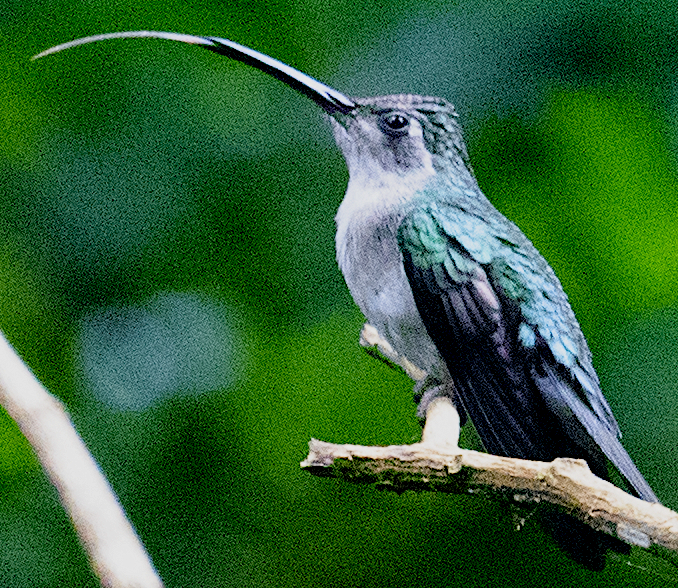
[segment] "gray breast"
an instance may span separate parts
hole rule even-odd
[[[380,218],[371,217],[356,218],[340,227],[337,236],[337,259],[351,294],[368,321],[395,350],[406,357],[417,366],[440,379],[448,379],[446,367],[427,333],[416,307],[412,292],[405,274],[400,250],[397,241],[397,231],[400,219],[396,217]]]

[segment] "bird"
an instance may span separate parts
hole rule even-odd
[[[427,374],[426,383],[416,395],[420,417],[436,398],[449,398],[463,419],[470,419],[488,453],[543,462],[562,457],[585,459],[593,473],[606,480],[610,461],[634,495],[649,502],[660,501],[621,444],[621,431],[601,390],[588,345],[566,295],[552,268],[518,227],[498,211],[480,189],[471,166],[455,106],[443,98],[404,94],[353,99],[280,61],[227,39],[154,31],[129,31],[84,37],[43,51],[36,58],[88,43],[109,39],[151,37],[195,44],[250,65],[278,79],[315,101],[324,111],[349,170],[348,188],[336,215],[336,258],[352,297],[367,320],[393,349]],[[629,553],[629,546],[558,511],[543,518],[558,543],[575,560],[593,570],[603,569],[607,550]]]

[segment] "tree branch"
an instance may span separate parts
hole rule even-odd
[[[73,426],[62,404],[44,388],[0,332],[0,403],[18,425],[33,448],[46,474],[58,491],[62,503],[67,511],[94,570],[105,588],[162,588],[162,583],[136,534],[111,488]]]
[[[459,416],[451,400],[440,396],[428,405],[422,442],[411,445],[380,447],[332,444],[313,439],[309,442],[309,454],[300,466],[313,475],[338,478],[357,483],[377,484],[381,488],[401,492],[407,490],[443,492],[457,494],[477,494],[511,501],[524,505],[546,502],[553,504],[595,529],[605,532],[630,544],[646,548],[657,545],[678,553],[678,514],[658,503],[650,503],[636,498],[593,474],[584,460],[561,458],[549,463],[502,457],[459,448]],[[396,353],[372,326],[365,325],[361,334],[361,344],[369,353],[393,367],[401,369],[421,385],[425,382],[427,374]]]
[[[445,445],[427,443],[399,446],[377,447],[332,444],[313,439],[309,444],[309,454],[300,466],[314,475],[339,478],[352,482],[377,484],[381,488],[401,492],[407,490],[446,492],[456,494],[475,494],[511,500],[521,504],[548,502],[556,505],[593,528],[605,532],[630,544],[649,548],[653,543],[678,552],[678,514],[660,504],[642,501],[592,474],[584,460],[560,458],[548,463],[501,457]]]

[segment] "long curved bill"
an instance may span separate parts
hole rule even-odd
[[[264,54],[226,39],[215,37],[205,37],[158,31],[129,31],[103,34],[86,37],[55,46],[36,55],[31,59],[36,59],[74,47],[103,40],[125,38],[155,38],[171,40],[190,44],[199,45],[218,54],[226,56],[254,67],[270,75],[310,98],[330,114],[337,112],[347,114],[355,108],[356,104],[349,98],[336,90],[293,68],[279,61]]]

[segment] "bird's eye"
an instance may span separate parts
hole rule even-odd
[[[382,116],[380,120],[382,130],[392,135],[402,135],[407,134],[410,121],[408,117],[400,113],[395,113],[391,112]]]

